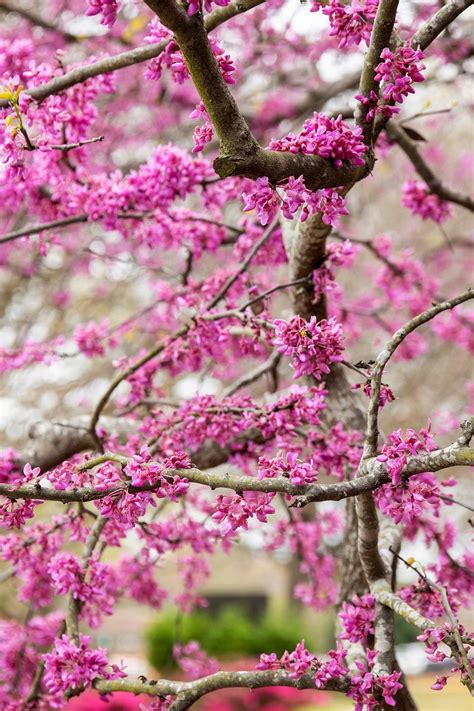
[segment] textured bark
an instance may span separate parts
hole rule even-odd
[[[93,686],[103,694],[115,691],[127,691],[136,694],[145,693],[152,697],[163,697],[169,693],[177,698],[171,707],[171,711],[180,711],[191,707],[198,699],[211,692],[219,689],[240,687],[253,689],[265,687],[282,686],[301,689],[316,689],[313,675],[307,674],[298,679],[292,679],[286,671],[239,671],[235,672],[221,671],[209,676],[186,682],[162,679],[156,681],[123,679],[119,680],[97,680]],[[329,690],[346,691],[350,688],[350,679],[342,677],[338,679],[330,679],[325,688]]]
[[[300,508],[317,501],[339,501],[356,496],[360,500],[391,479],[385,464],[374,458],[363,462],[362,476],[331,484],[294,485],[286,476],[262,479],[224,472],[212,472],[196,468],[184,469],[168,469],[163,471],[165,476],[186,478],[189,482],[212,488],[227,488],[236,492],[251,491],[282,493],[294,497],[292,506]],[[66,503],[99,499],[126,490],[131,493],[154,490],[159,484],[133,485],[125,481],[118,490],[116,486],[106,489],[99,489],[88,486],[65,489],[56,489],[43,481],[36,480],[19,486],[0,482],[0,494],[14,500],[25,499],[56,501]],[[448,467],[474,463],[474,450],[459,445],[459,441],[442,450],[436,450],[428,455],[424,454],[409,457],[401,473],[403,479],[415,474],[430,471],[437,471]],[[128,457],[111,452],[107,452],[77,465],[78,471],[90,470],[107,462],[111,462],[124,467],[130,461]],[[359,537],[365,543],[361,547],[365,553],[366,545],[374,546],[376,542],[371,529],[377,526],[373,521]],[[219,457],[229,457],[232,450],[213,453],[211,448],[212,454],[203,454],[201,462],[209,466]],[[379,562],[380,570],[370,567],[370,580],[377,580],[383,564]],[[367,524],[373,513],[370,509],[367,516]],[[262,434],[256,431],[255,437]]]
[[[326,241],[331,231],[331,227],[324,224],[319,215],[314,215],[302,224],[284,223],[284,240],[289,262],[289,274],[291,279],[307,276],[324,263],[326,251]],[[363,411],[357,401],[355,392],[351,389],[342,367],[335,365],[324,382],[328,392],[324,417],[329,427],[341,421],[346,427],[363,432],[365,427],[365,419]],[[341,557],[340,603],[355,594],[362,594],[369,589],[361,564],[357,547],[358,535],[357,518],[355,510],[355,501],[351,499],[346,504],[347,525],[345,539]],[[298,286],[293,292],[294,311],[308,320],[314,315],[319,320],[327,317],[326,298],[323,294],[315,304],[313,300],[314,289],[310,287]]]
[[[470,211],[474,211],[474,200],[469,196],[455,191],[444,185],[431,169],[418,150],[416,142],[412,140],[402,126],[398,125],[395,121],[391,120],[386,127],[386,131],[389,137],[394,140],[404,152],[412,164],[418,174],[424,181],[431,192],[437,195],[443,200],[459,205]]]
[[[324,263],[326,248],[326,240],[332,229],[323,223],[319,216],[314,216],[291,230],[291,223],[283,223],[283,230],[285,245],[289,260],[290,279],[305,277]],[[360,398],[350,386],[342,366],[335,365],[326,379],[325,385],[328,390],[327,405],[324,415],[329,426],[341,421],[348,428],[364,433],[366,425],[366,415]],[[359,532],[355,498],[349,498],[346,503],[346,533],[340,561],[340,583],[339,604],[355,595],[361,595],[368,591],[369,587],[359,554]],[[324,295],[314,304],[312,292],[308,287],[300,286],[293,290],[294,310],[307,320],[314,314],[319,319],[327,317],[326,300]],[[416,711],[417,707],[403,679],[404,687],[396,694],[396,708],[400,711]],[[349,651],[348,663],[350,667],[364,650],[355,648]],[[386,621],[394,614],[390,610],[381,617]],[[392,669],[398,670],[396,659],[392,659]]]

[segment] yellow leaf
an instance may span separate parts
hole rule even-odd
[[[4,99],[9,100],[12,98],[12,93],[8,89],[2,88],[0,91],[0,99]]]
[[[13,125],[16,120],[17,122],[17,117],[15,114],[11,114],[7,116],[5,120],[5,125],[8,127]]]
[[[407,566],[408,565],[413,565],[416,561],[416,559],[412,556],[406,559]]]

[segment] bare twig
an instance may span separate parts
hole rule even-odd
[[[145,62],[158,56],[165,50],[169,42],[166,40],[126,51],[76,68],[43,84],[25,91],[35,100],[41,101],[50,96],[61,92],[71,87],[84,82],[89,78],[119,70],[136,64]],[[265,0],[233,0],[227,7],[219,8],[206,16],[205,23],[206,31],[211,31],[234,16],[247,11],[263,3]],[[0,106],[5,106],[7,102],[1,101]]]
[[[386,346],[377,357],[372,371],[371,382],[372,391],[369,404],[367,421],[366,440],[364,448],[364,457],[372,457],[376,453],[378,434],[378,420],[380,391],[383,373],[388,362],[396,350],[409,334],[444,311],[449,310],[469,300],[474,298],[474,291],[470,289],[460,295],[450,300],[435,304],[429,309],[410,320],[395,333]]]
[[[443,200],[457,204],[472,212],[474,209],[474,200],[468,196],[454,191],[443,184],[440,179],[436,176],[420,154],[415,141],[410,138],[406,131],[392,120],[387,123],[386,130],[389,136],[394,139],[409,159],[417,172],[425,182],[431,192],[435,194]]]

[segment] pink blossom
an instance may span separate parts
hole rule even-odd
[[[289,672],[289,678],[298,679],[309,671],[316,659],[316,656],[309,652],[305,647],[304,639],[296,646],[294,651],[290,653],[287,650],[281,657],[280,661],[282,668]]]
[[[412,84],[418,82],[422,82],[424,79],[422,72],[426,66],[420,62],[424,57],[423,52],[418,49],[414,50],[409,46],[402,45],[393,52],[387,48],[383,49],[381,55],[382,62],[377,65],[375,69],[375,81],[384,83],[382,94],[383,99],[387,102],[402,103],[408,94],[413,94],[414,90]]]
[[[212,126],[210,123],[207,123],[202,126],[197,126],[194,130],[193,136],[194,136],[195,145],[192,150],[193,153],[197,153],[203,150],[204,146],[212,140],[214,134]]]
[[[349,4],[344,4],[337,0],[331,0],[327,5],[317,0],[312,0],[311,12],[315,12],[321,9],[323,14],[328,16],[331,28],[330,35],[339,37],[339,48],[350,47],[358,45],[363,41],[369,46],[370,37],[372,28],[372,23],[375,17],[379,0],[354,0]]]
[[[314,483],[317,479],[318,473],[312,460],[305,462],[297,458],[296,452],[288,452],[285,458],[280,451],[277,457],[270,460],[265,457],[261,457],[258,462],[258,479],[278,477],[279,476],[288,477],[293,485],[297,486]]]
[[[431,192],[425,183],[418,181],[411,180],[404,183],[403,190],[402,205],[410,210],[413,214],[418,215],[424,220],[431,219],[440,224],[447,220],[452,214],[452,210],[450,204]]]
[[[91,626],[96,627],[99,623],[103,614],[111,614],[116,595],[116,580],[113,570],[109,565],[98,562],[96,558],[91,558],[85,567],[74,555],[67,553],[58,553],[49,561],[48,570],[53,588],[58,595],[64,595],[71,594],[75,599],[84,603],[82,611]]]
[[[391,389],[388,385],[381,384],[380,388],[379,399],[379,409],[382,409],[386,404],[391,402],[395,400],[395,397]],[[370,399],[372,395],[372,388],[370,378],[363,384],[358,383],[354,385],[354,389],[362,389],[365,395]]]
[[[275,510],[271,503],[276,494],[261,494],[257,492],[247,491],[240,495],[236,494],[232,496],[217,496],[213,513],[211,517],[220,524],[220,528],[222,535],[235,534],[240,528],[247,529],[249,519],[255,516],[259,522],[266,522],[269,515],[273,514]]]
[[[212,11],[212,5],[214,4],[218,6],[224,7],[229,4],[230,0],[203,0],[202,4],[203,6],[203,11],[208,12]],[[201,10],[201,0],[190,0],[188,7],[188,14],[192,16]]]
[[[411,477],[405,482],[393,484],[387,484],[382,486],[374,492],[374,497],[381,511],[398,523],[402,522],[406,525],[413,525],[419,520],[422,513],[427,510],[439,515],[440,499],[440,488],[433,474],[426,473]],[[397,469],[391,471],[398,471]]]
[[[292,358],[291,366],[295,371],[295,379],[304,375],[311,375],[320,380],[322,375],[330,372],[329,364],[342,360],[342,334],[340,325],[333,319],[317,321],[314,315],[308,323],[299,316],[294,316],[289,322],[277,318],[274,322],[276,328],[274,341],[277,351]]]
[[[105,648],[91,649],[90,644],[91,638],[80,633],[77,644],[66,635],[56,639],[52,652],[44,654],[45,668],[44,680],[47,688],[51,693],[66,692],[69,688],[76,689],[84,687],[90,687],[95,678],[112,679],[120,678],[126,675],[115,665],[109,666]]]
[[[105,353],[105,342],[109,334],[109,322],[105,320],[100,323],[90,323],[77,326],[74,332],[74,338],[80,351],[89,358],[96,356],[103,356]]]
[[[259,670],[269,670],[281,667],[280,666],[280,662],[275,652],[268,654],[262,653],[260,656],[260,660],[258,664],[254,667]]]
[[[366,646],[369,636],[374,634],[375,608],[375,600],[372,595],[367,594],[360,597],[355,595],[350,603],[343,601],[341,611],[339,614],[343,627],[341,638],[346,639],[353,643],[360,642]]]
[[[256,210],[260,223],[265,226],[272,220],[276,213],[278,206],[278,200],[275,191],[271,188],[268,177],[262,177],[255,180],[255,189],[250,192],[244,192],[242,196],[244,203],[243,211]]]
[[[0,502],[0,527],[11,528],[21,528],[27,520],[35,516],[35,509],[38,504],[43,502],[36,502],[32,500],[15,500],[4,497],[1,497]]]
[[[195,679],[212,674],[218,671],[219,667],[218,663],[216,659],[207,655],[198,642],[193,640],[185,644],[176,643],[173,647],[173,656],[182,670],[184,671],[189,679]]]
[[[331,118],[321,113],[314,113],[313,118],[306,120],[299,135],[289,134],[282,139],[272,140],[268,146],[270,150],[317,155],[332,161],[336,167],[342,167],[345,162],[356,166],[365,164],[364,157],[367,148],[362,139],[362,131],[360,127],[350,128],[343,120],[341,115]]]
[[[100,22],[110,28],[115,22],[119,9],[119,4],[117,0],[87,0],[88,6],[86,13],[86,15],[93,16],[100,14],[102,16]]]
[[[382,448],[382,453],[377,457],[378,461],[385,462],[385,463],[394,485],[401,483],[401,473],[407,461],[408,455],[416,456],[420,452],[430,452],[437,448],[430,431],[431,424],[426,428],[421,429],[419,433],[412,429],[408,429],[405,433],[401,430],[391,433],[389,437],[389,443],[384,444]]]

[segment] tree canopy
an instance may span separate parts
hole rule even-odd
[[[472,14],[471,1],[309,0],[0,0],[0,243],[1,293],[2,449],[0,456],[0,580],[14,591],[22,611],[0,622],[0,703],[6,711],[63,708],[69,699],[93,688],[109,699],[119,690],[148,695],[151,709],[181,711],[218,688],[281,686],[338,691],[352,699],[355,709],[417,709],[396,659],[394,623],[399,616],[416,628],[430,661],[450,660],[450,671],[436,679],[432,692],[441,691],[452,674],[474,692],[474,668],[469,655],[474,642],[457,617],[474,592],[474,556],[465,550],[471,508],[465,494],[474,425],[468,355],[474,351],[469,227],[473,210],[469,115],[472,105]],[[255,667],[226,672],[193,641],[172,648],[183,680],[134,678],[93,641],[93,631],[127,598],[157,609],[168,603],[185,613],[205,604],[201,593],[219,551],[231,552],[254,531],[266,556],[289,553],[296,563],[293,597],[310,610],[336,609],[335,647],[318,656],[302,641],[282,654],[264,648]],[[180,562],[181,590],[170,591],[160,578],[160,564],[173,555]]]

